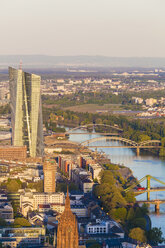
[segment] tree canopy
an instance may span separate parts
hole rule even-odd
[[[30,227],[31,225],[27,219],[20,217],[16,218],[15,218],[14,222],[14,226],[21,227]]]
[[[147,240],[145,233],[145,231],[138,227],[136,228],[131,229],[129,233],[129,237],[138,241],[142,242],[146,242]]]

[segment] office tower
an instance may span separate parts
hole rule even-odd
[[[44,192],[47,193],[54,193],[56,188],[56,184],[55,180],[56,174],[56,167],[57,169],[56,162],[53,160],[49,159],[45,161],[43,166],[44,176]]]
[[[67,189],[67,195],[65,203],[65,209],[63,213],[62,213],[58,224],[57,237],[57,248],[77,248],[79,247],[78,242],[78,232],[76,216],[72,213],[70,206],[70,201],[68,191]]]
[[[9,81],[10,91],[11,113],[12,139],[12,146],[27,146],[27,150],[29,153],[30,157],[43,156],[43,138],[42,115],[42,111],[40,89],[40,84],[41,78],[37,75],[24,72],[20,69],[19,70],[9,67]]]

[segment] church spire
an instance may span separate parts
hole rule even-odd
[[[63,213],[62,213],[58,224],[57,239],[57,248],[77,248],[79,247],[78,242],[78,230],[77,221],[75,215],[72,213],[70,205],[69,191],[67,186],[67,193],[65,203],[65,209]]]
[[[69,211],[67,210],[71,211],[70,207],[70,203],[69,192],[68,185],[67,187],[67,194],[65,202],[65,210],[63,211]]]

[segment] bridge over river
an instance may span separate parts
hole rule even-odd
[[[61,133],[55,134],[60,136],[60,134],[67,135],[76,135],[95,134],[100,135],[105,137],[98,137],[81,142],[80,144],[84,146],[88,146],[90,148],[123,148],[127,149],[129,148],[136,149],[136,152],[139,157],[140,153],[140,149],[161,149],[161,141],[159,140],[150,140],[139,142],[139,143],[132,140],[121,137],[123,130],[116,125],[112,126],[113,125],[101,124],[92,123],[86,125],[78,126],[74,128],[70,129],[64,133]],[[124,146],[117,146],[119,145],[114,146],[106,145],[108,146],[98,144],[100,145],[91,144],[96,142],[98,141],[118,141],[124,144]],[[100,127],[102,128],[104,132],[98,132],[94,133],[86,132],[82,132],[79,130],[88,130],[88,128],[95,130],[96,127]],[[110,130],[114,130],[116,132],[110,132]],[[106,130],[108,129],[109,131]]]
[[[140,149],[160,149],[161,147],[161,141],[159,140],[151,140],[143,141],[138,143],[134,141],[122,137],[116,136],[113,136],[109,137],[97,137],[92,139],[86,140],[88,141],[81,142],[81,145],[87,146],[91,148],[98,148],[96,147],[103,148],[132,148],[136,149],[137,155],[141,154],[140,153]],[[112,141],[118,141],[124,143],[124,146],[117,146],[119,145],[113,146],[108,146],[103,145],[103,146],[99,144],[100,145],[91,145],[89,144],[94,143],[98,141],[107,141],[105,142]]]
[[[141,200],[135,201],[140,204],[145,204],[143,203],[148,204],[154,204],[155,206],[155,212],[158,213],[159,213],[160,208],[160,204],[164,204],[165,203],[165,199],[160,199],[162,200],[158,199],[155,199],[151,200]]]
[[[151,200],[150,197],[150,193],[152,192],[165,191],[165,186],[165,182],[162,181],[150,175],[146,175],[135,183],[134,182],[131,186],[124,190],[126,193],[132,190],[135,194],[135,195],[144,194],[142,193],[147,193],[147,199],[145,200],[138,200],[135,202],[139,203],[154,204],[155,206],[155,212],[159,213],[160,204],[161,204],[165,203],[165,199],[157,199]],[[164,185],[164,186],[156,187],[151,187],[151,179],[153,179],[155,181],[159,182],[159,183]],[[137,187],[144,181],[146,180],[147,185],[146,188],[141,187]]]

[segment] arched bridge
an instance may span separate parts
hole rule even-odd
[[[78,129],[82,129],[90,127],[94,127],[99,126],[112,129],[118,132],[123,132],[123,129],[119,128],[120,127],[104,124],[96,124],[92,123],[94,124],[88,124],[75,127],[67,131],[65,134],[74,134],[74,132],[75,131]],[[96,134],[108,135],[112,134],[113,136],[113,133],[109,133],[105,132],[106,133],[98,133]],[[77,133],[75,133],[75,134],[79,134]],[[118,134],[117,132],[116,135]]]
[[[106,148],[135,148],[137,151],[137,155],[139,155],[141,147],[142,148],[147,148],[145,149],[156,148],[161,148],[161,141],[159,140],[151,140],[143,141],[138,143],[134,141],[121,137],[116,136],[112,137],[114,136],[110,137],[99,137],[88,140],[81,143],[81,145],[82,145],[95,148],[99,147]],[[125,146],[112,146],[90,145],[88,145],[97,141],[101,141],[103,140],[108,141],[112,140],[113,141],[117,141],[121,142],[125,144]]]

